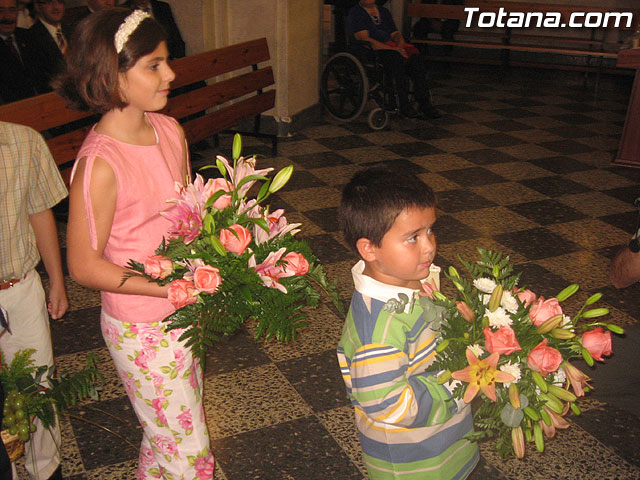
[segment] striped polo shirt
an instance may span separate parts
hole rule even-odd
[[[465,479],[471,472],[479,460],[477,444],[462,438],[472,431],[471,407],[465,404],[459,411],[447,388],[436,383],[437,372],[428,370],[436,355],[437,335],[429,326],[438,313],[435,308],[426,312],[419,302],[409,302],[402,313],[383,308],[386,302],[404,292],[410,300],[417,293],[412,290],[386,285],[362,274],[364,264],[360,261],[352,270],[355,288],[338,349],[338,359],[348,395],[355,407],[356,421],[364,457],[371,479],[436,480]]]

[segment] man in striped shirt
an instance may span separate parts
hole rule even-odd
[[[436,380],[437,372],[428,370],[436,355],[437,335],[431,326],[440,319],[441,310],[417,292],[424,292],[423,282],[437,287],[440,269],[432,264],[436,251],[436,240],[432,229],[436,219],[434,192],[416,177],[383,169],[369,169],[355,175],[344,189],[339,216],[345,239],[361,259],[352,269],[355,289],[338,349],[338,359],[349,397],[354,405],[364,459],[371,479],[438,480],[465,479],[471,472],[479,460],[477,445],[462,437],[472,431],[471,409],[461,401],[453,401],[448,385],[440,385]]]

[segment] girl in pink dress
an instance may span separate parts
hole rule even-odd
[[[168,286],[160,286],[137,275],[122,283],[130,259],[142,262],[153,254],[170,224],[159,212],[169,210],[166,200],[175,196],[174,182],[185,183],[189,173],[188,152],[183,130],[174,119],[154,112],[166,107],[170,84],[175,76],[168,64],[168,53],[164,32],[148,13],[118,9],[95,12],[78,25],[67,54],[68,71],[57,81],[57,89],[75,108],[102,113],[100,120],[91,130],[79,151],[72,175],[67,241],[69,271],[73,279],[84,286],[102,291],[101,326],[104,338],[134,409],[144,430],[137,479],[157,478],[193,480],[213,479],[214,465],[202,403],[202,372],[197,361],[179,339],[180,331],[167,332],[162,320],[174,310],[167,298]]]

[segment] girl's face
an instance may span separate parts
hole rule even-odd
[[[160,110],[166,106],[170,83],[175,79],[175,74],[168,64],[168,51],[166,42],[162,41],[151,54],[140,57],[131,69],[119,75],[119,87],[122,98],[128,104],[128,108],[133,108],[145,111],[155,111]]]

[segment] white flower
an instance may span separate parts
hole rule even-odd
[[[498,307],[494,312],[487,310],[485,313],[489,320],[489,324],[491,327],[498,328],[504,326],[511,326],[513,322],[509,315],[502,307]]]
[[[488,305],[490,300],[491,296],[490,294],[483,294],[482,297],[482,301],[484,305]]]
[[[563,319],[560,325],[560,327],[564,327],[571,324],[572,322],[570,317],[566,315],[563,314]]]
[[[480,278],[473,281],[474,286],[479,290],[485,293],[492,293],[496,286],[496,282],[488,278]]]
[[[567,379],[566,375],[563,369],[561,368],[554,373],[554,376],[552,382],[555,385],[564,385]]]
[[[474,344],[467,347],[467,348],[473,352],[476,357],[480,358],[484,352],[483,348],[478,344]]]
[[[514,314],[517,313],[518,308],[518,304],[514,296],[510,292],[505,290],[503,293],[501,300],[501,306],[510,313]]]
[[[503,387],[507,388],[513,383],[517,383],[521,378],[521,372],[520,368],[518,364],[513,364],[510,360],[506,363],[498,368],[503,372],[508,373],[515,377],[514,382],[505,382]]]

